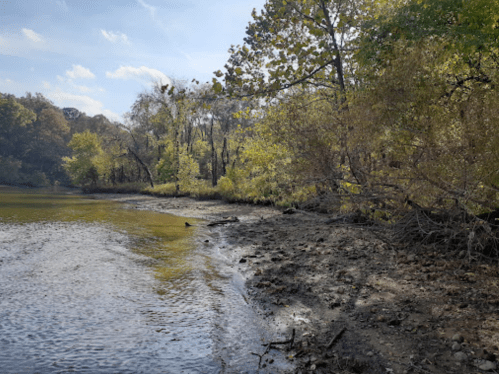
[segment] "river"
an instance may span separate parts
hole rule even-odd
[[[267,372],[258,368],[258,357],[251,352],[262,352],[262,342],[275,338],[275,334],[246,301],[243,281],[224,255],[221,237],[218,245],[205,245],[206,238],[211,236],[200,220],[188,219],[197,226],[185,227],[185,218],[136,209],[132,206],[70,194],[15,189],[2,187],[0,191],[0,373],[246,373]],[[267,357],[275,360],[271,372],[283,372],[291,368],[279,352]]]

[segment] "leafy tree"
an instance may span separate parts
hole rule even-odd
[[[98,135],[87,130],[86,132],[74,134],[68,145],[73,151],[73,157],[63,157],[64,167],[72,179],[73,183],[82,185],[91,184],[95,185],[102,174],[105,166],[103,160],[102,141]]]
[[[346,72],[346,64],[351,58],[351,42],[367,8],[368,1],[354,0],[268,0],[260,14],[253,10],[253,20],[247,28],[244,46],[230,47],[231,56],[225,67],[226,71],[225,75],[220,71],[216,72],[218,77],[224,76],[230,93],[243,94],[273,94],[298,84],[307,85],[319,88],[332,88],[344,103],[346,87],[350,79]],[[223,85],[214,79],[214,90],[221,91]]]
[[[11,156],[18,157],[22,157],[22,148],[20,148],[27,125],[36,119],[36,114],[19,103],[12,97],[2,98],[0,95],[0,155],[7,157]]]

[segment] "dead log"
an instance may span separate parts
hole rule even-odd
[[[206,226],[213,226],[222,225],[230,223],[234,223],[239,222],[239,219],[236,217],[229,217],[229,218],[221,220],[211,222]]]

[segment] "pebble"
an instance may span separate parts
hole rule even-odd
[[[375,356],[373,355],[375,354],[371,351],[369,351],[369,353],[368,351],[366,355],[369,357]]]
[[[458,361],[462,362],[467,360],[468,359],[467,355],[463,352],[458,352],[454,354],[454,358]]]
[[[464,339],[459,333],[455,333],[457,334],[453,335],[452,339],[450,340],[458,342],[462,342]]]
[[[497,368],[497,364],[493,362],[489,361],[484,361],[481,365],[477,366],[480,367],[478,368],[484,371],[489,371],[494,370]]]
[[[377,315],[376,321],[380,322],[384,322],[386,321],[386,317],[383,315],[379,315],[378,317]]]
[[[454,342],[452,345],[451,349],[453,350],[451,351],[457,351],[461,350],[461,346],[458,342]]]

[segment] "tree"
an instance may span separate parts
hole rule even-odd
[[[0,155],[5,157],[12,156],[20,158],[23,152],[22,145],[23,135],[26,131],[26,126],[36,119],[36,114],[19,103],[12,97],[6,98],[4,100],[0,94]]]
[[[350,44],[362,19],[361,14],[366,11],[365,5],[368,1],[354,0],[268,0],[260,14],[254,11],[252,15],[254,20],[247,28],[244,46],[230,47],[231,56],[225,67],[226,71],[225,76],[221,71],[215,72],[218,77],[224,76],[228,91],[232,94],[252,95],[256,94],[273,95],[280,91],[298,84],[333,89],[341,103],[345,103],[345,92],[350,78],[345,73],[345,65],[351,58]],[[220,91],[223,86],[214,79],[214,89]]]
[[[493,128],[497,127],[498,67],[497,49],[498,1],[446,1],[422,0],[406,2],[388,14],[382,14],[376,19],[372,19],[358,41],[362,52],[357,55],[359,66],[365,77],[363,90],[359,91],[356,98],[356,128],[360,131],[350,138],[359,145],[362,138],[369,138],[370,159],[363,166],[371,185],[382,196],[397,196],[400,202],[410,200],[422,206],[443,207],[448,208],[455,206],[476,213],[497,205],[498,158],[496,149],[499,143],[499,138]]]
[[[101,146],[102,141],[98,135],[87,130],[86,132],[74,134],[68,145],[73,151],[73,157],[63,157],[64,167],[72,179],[73,183],[85,185],[86,184],[96,184],[102,172],[104,166],[102,161],[103,151]]]

